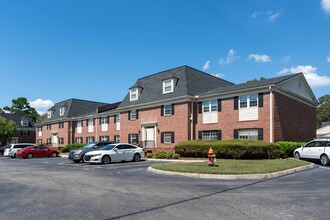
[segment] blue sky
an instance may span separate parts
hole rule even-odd
[[[98,0],[92,1],[78,0],[36,1],[0,0],[0,107],[11,105],[11,100],[20,97],[25,97],[40,111],[44,111],[54,103],[72,98],[76,98],[110,103],[122,100],[137,79],[151,74],[183,65],[187,65],[235,83],[240,83],[251,79],[263,77],[267,78],[303,71],[317,98],[330,92],[330,0],[262,0],[237,1],[229,0],[200,1],[186,0],[153,0],[127,1]]]

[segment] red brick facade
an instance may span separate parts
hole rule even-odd
[[[307,141],[311,140],[316,137],[316,108],[293,99],[283,95],[279,93],[274,93],[274,140],[277,141],[285,140],[296,141]]]

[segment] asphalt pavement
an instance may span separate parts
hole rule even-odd
[[[160,162],[150,161],[115,163],[107,165],[74,164],[66,158],[22,159],[11,159],[1,157],[0,162],[0,219],[30,220],[40,219],[55,220],[64,219],[329,219],[330,213],[330,167],[320,167],[284,176],[266,180],[213,180],[155,174],[147,171],[148,166]]]

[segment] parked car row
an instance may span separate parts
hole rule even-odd
[[[95,142],[75,150],[70,151],[68,159],[75,161],[73,162],[78,162],[83,161],[81,162],[97,163],[108,164],[112,162],[131,161],[137,162],[145,156],[144,150],[137,146],[130,144],[120,143],[96,142]]]
[[[56,157],[59,155],[59,151],[54,149],[48,148],[44,146],[38,146],[34,144],[28,143],[19,143],[15,144],[11,144],[7,145],[0,150],[0,156],[5,156],[13,158],[24,158],[43,157]]]

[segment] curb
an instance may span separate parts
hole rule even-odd
[[[181,160],[177,159],[159,159],[147,158],[143,158],[147,161],[152,161],[167,162],[181,162],[185,163],[192,162],[205,162],[208,160],[183,160],[179,159]]]
[[[174,176],[182,176],[194,178],[209,179],[213,179],[234,180],[242,180],[263,179],[269,179],[286,175],[318,167],[318,166],[314,164],[303,166],[277,172],[265,174],[253,174],[233,175],[209,174],[189,173],[166,171],[155,169],[151,167],[148,167],[148,171],[154,173],[167,175]]]

